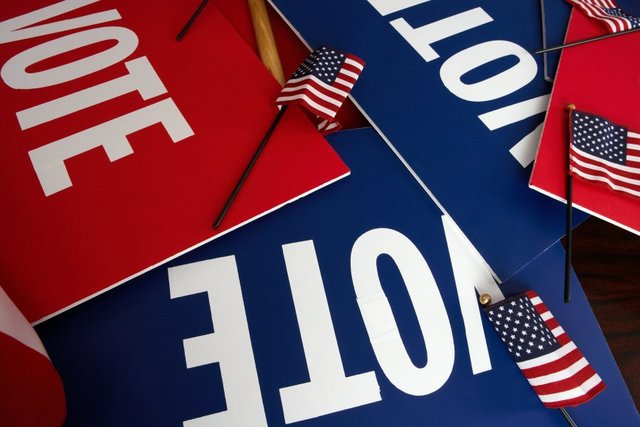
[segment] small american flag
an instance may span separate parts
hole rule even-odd
[[[605,384],[584,357],[553,316],[535,291],[529,291],[524,294],[506,299],[496,304],[484,308],[492,325],[506,346],[512,357],[545,406],[551,408],[558,408],[586,403],[605,388]]]
[[[570,116],[571,154],[571,173],[582,178],[603,183],[607,185],[612,189],[635,196],[640,197],[640,134],[632,132],[601,117],[574,110]]]
[[[276,101],[277,105],[294,104],[301,104],[327,122],[323,124],[318,122],[320,130],[328,129],[338,111],[363,70],[364,62],[360,59],[353,55],[344,53],[327,47],[320,47],[310,54],[287,82]]]
[[[628,30],[640,27],[640,18],[632,16],[626,13],[618,6],[614,0],[567,0],[568,3],[574,5],[586,15],[603,23],[610,33]]]

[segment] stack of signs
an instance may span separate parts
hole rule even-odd
[[[528,182],[551,87],[543,78],[542,56],[535,57],[528,51],[540,47],[539,2],[505,2],[497,0],[479,1],[436,2],[423,0],[397,2],[373,0],[344,4],[338,0],[320,2],[289,0],[272,0],[273,4],[310,46],[327,45],[358,54],[368,65],[352,93],[355,100],[411,171],[433,194],[468,237],[499,277],[506,278],[560,238],[565,233],[564,206],[528,189]],[[558,10],[566,17],[567,7]]]
[[[482,315],[476,302],[474,271],[484,271],[483,283],[495,296],[535,287],[609,387],[591,403],[571,410],[576,422],[615,425],[616,420],[640,421],[621,377],[578,284],[571,306],[559,310],[563,253],[556,241],[563,231],[562,210],[558,204],[526,189],[528,166],[550,88],[541,80],[538,65],[523,48],[540,30],[530,21],[533,6],[492,1],[487,8],[409,0],[397,4],[381,0],[348,5],[334,2],[285,2],[291,17],[306,23],[299,28],[314,45],[327,44],[362,56],[368,65],[356,89],[356,97],[392,146],[390,150],[373,130],[348,131],[332,138],[354,175],[275,214],[188,252],[96,298],[36,326],[66,386],[69,426],[200,425],[251,427],[296,424],[314,426],[359,425],[566,425],[559,412],[545,409]],[[172,78],[165,87],[221,85],[222,100],[203,107],[203,91],[188,92],[174,103],[201,102],[194,114],[205,132],[221,132],[203,145],[231,150],[258,132],[232,118],[230,103],[243,104],[242,117],[248,117],[244,88],[233,100],[238,81],[250,74],[244,67],[227,75],[212,66],[214,54],[234,64],[243,48],[216,11],[209,18],[206,35],[190,32],[186,40],[210,55],[155,46],[156,40],[170,40],[192,10],[180,11],[167,0],[153,5],[154,21],[147,20],[138,3],[117,8],[140,38],[140,47],[155,52],[150,61],[196,71],[201,63],[210,75]],[[315,160],[294,165],[326,182],[345,173],[344,164],[329,161],[334,152],[313,149],[315,137],[307,137],[308,123],[291,119],[290,128],[302,141],[302,158]],[[181,223],[211,224],[202,218],[182,218],[175,205],[191,212],[204,198],[172,200],[153,209],[164,214],[162,232],[143,247],[161,246],[170,230],[184,236]],[[219,171],[222,178],[233,174],[212,151],[182,160],[186,175],[200,177]],[[274,155],[263,163],[262,176],[295,181]],[[459,224],[499,277],[512,277],[499,288],[453,221]],[[74,190],[82,187],[76,177],[91,180],[90,166],[78,160],[68,162]],[[105,19],[112,12],[43,27],[48,31]],[[177,159],[174,152],[162,151],[162,178]],[[122,216],[133,222],[156,221],[150,216],[139,219],[123,204]],[[144,183],[156,183],[154,164],[146,161]],[[263,106],[252,120],[267,123],[273,109]],[[112,243],[136,254],[142,248],[117,239]],[[242,203],[266,202],[255,189]],[[294,150],[290,137],[280,136],[279,149]],[[86,51],[78,48],[60,60],[73,60]],[[512,22],[519,17],[522,23],[511,41]],[[105,188],[109,168],[96,172]],[[113,167],[135,157],[130,155],[106,165]],[[163,130],[155,126],[151,138],[160,140]],[[104,253],[103,265],[115,259],[113,253]],[[442,204],[424,196],[427,188]],[[62,2],[68,6],[92,2]]]
[[[125,2],[112,0],[56,2],[32,0],[4,4],[0,13],[0,43],[1,83],[0,128],[2,135],[0,179],[1,217],[0,283],[30,321],[42,319],[116,285],[137,274],[348,174],[348,169],[300,111],[289,111],[217,233],[211,225],[277,112],[274,102],[280,87],[217,9],[212,6],[180,44],[174,38],[192,11],[178,2],[168,0]]]
[[[460,280],[470,262],[459,249],[455,230],[373,130],[357,130],[330,137],[353,172],[351,177],[274,214],[184,255],[82,305],[36,327],[66,384],[69,426],[284,426],[385,426],[472,425],[565,426],[561,413],[544,408],[479,310],[472,283]],[[590,403],[570,410],[578,425],[628,425],[639,421],[628,392],[576,279],[573,303],[566,308],[557,289],[562,280],[563,252],[556,243],[503,286],[514,293],[534,286],[607,384],[607,389]]]
[[[640,32],[616,37],[567,49],[563,53],[535,165],[531,179],[531,187],[558,200],[565,200],[565,185],[567,173],[567,150],[569,138],[569,118],[566,107],[572,103],[580,110],[603,117],[626,128],[631,132],[640,133],[640,112],[637,107],[637,101],[640,95],[638,76],[640,72],[640,58],[626,54],[636,48],[640,40]],[[575,206],[636,234],[640,234],[640,198],[625,192],[613,191],[604,181],[598,183],[582,179],[577,176],[573,181],[573,202]],[[605,27],[595,20],[588,18],[577,10],[572,14],[567,34],[567,41],[582,40],[605,33]],[[606,177],[614,186],[628,186],[637,193],[640,174],[632,169],[623,167],[628,173],[622,172],[621,184],[614,178]],[[616,82],[613,87],[607,82]],[[596,64],[607,64],[601,67]]]

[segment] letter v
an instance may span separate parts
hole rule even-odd
[[[21,40],[89,26],[120,19],[121,17],[117,10],[113,9],[76,18],[66,19],[33,27],[33,25],[87,5],[97,2],[99,0],[66,0],[4,21],[0,23],[0,44]]]
[[[475,290],[483,294],[489,294],[494,302],[504,299],[502,292],[496,283],[495,275],[476,249],[455,223],[452,218],[443,214],[442,219],[461,310],[464,324],[472,371],[474,375],[490,370],[491,364]]]

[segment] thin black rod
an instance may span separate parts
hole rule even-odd
[[[640,27],[635,28],[614,33],[606,34],[587,39],[577,41],[558,46],[553,47],[539,50],[533,53],[538,54],[561,49],[575,46],[587,43],[601,40],[634,32],[640,31]]]
[[[257,149],[231,194],[227,200],[222,210],[218,216],[214,224],[214,229],[218,228],[239,192],[265,147],[280,120],[287,108],[285,104],[280,110],[266,133]]]
[[[191,17],[177,36],[176,39],[177,41],[181,41],[189,29],[195,21],[204,8],[208,2],[208,0],[203,0],[197,9]]]
[[[569,304],[570,298],[571,263],[572,255],[572,220],[573,178],[571,170],[571,155],[572,137],[570,136],[567,146],[567,157],[566,170],[567,174],[566,183],[566,245],[565,264],[564,287],[564,302]],[[572,123],[572,117],[573,111],[570,109],[570,123]]]
[[[565,420],[570,427],[577,427],[577,425],[569,414],[566,410],[565,408],[559,408],[560,411],[565,419]]]
[[[570,289],[572,249],[572,175],[567,175],[567,195],[566,228],[566,246],[567,244],[565,259],[564,295],[564,303],[570,303]]]
[[[542,46],[545,50],[547,46],[546,41],[546,18],[545,11],[544,0],[540,0],[541,29],[541,36]],[[545,81],[553,83],[553,79],[548,75],[548,59],[547,52],[543,52],[543,72]]]

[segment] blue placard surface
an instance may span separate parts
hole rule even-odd
[[[311,47],[325,45],[356,54],[367,64],[352,94],[357,103],[415,174],[435,196],[466,234],[502,281],[565,234],[565,209],[563,205],[529,189],[528,184],[551,88],[543,76],[542,55],[530,54],[541,47],[540,3],[536,1],[462,0],[453,2],[420,0],[394,1],[387,0],[349,1],[271,0],[273,4]],[[546,3],[547,33],[554,44],[564,31],[570,9],[564,2]],[[577,211],[574,215],[575,225],[587,217]]]
[[[287,424],[305,426],[422,426],[427,425],[566,426],[559,411],[545,409],[512,361],[484,317],[478,317],[486,337],[478,345],[487,347],[492,368],[473,374],[468,343],[441,215],[383,141],[371,129],[338,133],[330,138],[353,172],[350,177],[254,223],[180,257],[35,327],[63,379],[68,403],[68,426],[282,426]],[[639,426],[638,415],[576,277],[571,305],[561,303],[563,253],[558,243],[519,272],[503,289],[515,292],[525,288],[535,288],[609,387],[591,402],[569,410],[580,426]],[[361,292],[379,283],[378,292]]]

